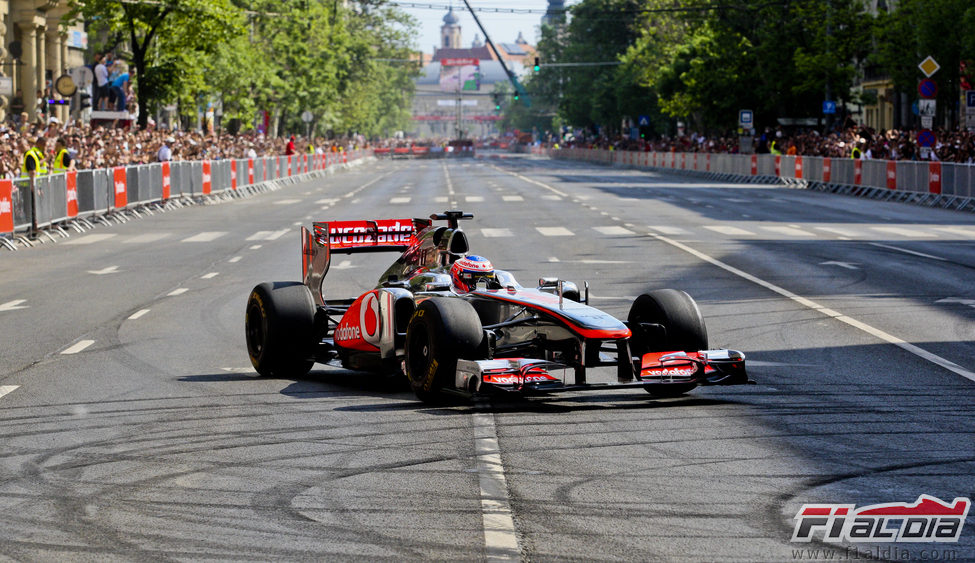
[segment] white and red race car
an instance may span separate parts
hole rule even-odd
[[[469,255],[469,242],[458,221],[473,217],[460,211],[449,211],[426,218],[315,222],[311,231],[301,227],[303,281],[262,283],[252,290],[246,308],[246,341],[251,362],[260,375],[302,376],[317,362],[356,370],[404,374],[421,401],[436,402],[446,393],[470,395],[494,392],[545,393],[562,391],[642,387],[655,396],[681,395],[699,385],[748,384],[744,354],[735,350],[709,350],[705,323],[695,302],[687,293],[671,289],[655,290],[637,297],[624,321],[588,305],[588,282],[582,293],[574,283],[556,278],[542,278],[536,287],[522,287],[509,272],[494,269],[492,276],[460,291],[450,276],[451,265]],[[379,278],[376,287],[357,297],[339,298],[324,295],[323,282],[333,253],[399,252],[398,258]],[[588,381],[593,369],[616,367],[612,381]]]

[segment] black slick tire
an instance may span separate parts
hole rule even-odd
[[[441,389],[453,387],[458,359],[474,359],[483,336],[483,328],[476,312],[471,304],[460,299],[450,298],[430,298],[419,303],[408,325],[405,348],[405,371],[412,390],[420,400],[426,403],[438,403],[442,401]]]
[[[642,357],[644,353],[675,351],[695,352],[708,349],[708,340],[705,322],[695,301],[685,292],[672,289],[660,289],[638,296],[632,305],[628,317],[628,323],[633,333],[630,342],[631,355]],[[681,395],[696,387],[695,383],[684,383],[664,384],[645,385],[645,390],[655,397],[669,397]],[[663,332],[645,331],[640,327],[640,323],[658,324],[663,328]]]
[[[313,358],[315,305],[310,291],[300,282],[270,282],[257,285],[252,291],[248,299],[245,317],[245,334],[248,352],[253,367],[261,376],[299,377],[308,373],[314,363]]]

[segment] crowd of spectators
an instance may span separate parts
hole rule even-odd
[[[24,154],[39,136],[47,139],[46,154],[49,166],[55,160],[54,148],[57,138],[63,138],[74,161],[74,168],[80,170],[160,162],[160,150],[165,145],[169,150],[161,153],[173,160],[190,160],[234,158],[253,158],[286,154],[289,137],[275,138],[256,133],[244,133],[233,135],[227,133],[213,134],[189,131],[171,131],[164,129],[126,130],[128,129],[95,127],[77,122],[66,124],[51,122],[46,124],[18,125],[9,122],[0,126],[0,178],[17,178],[21,173],[21,163]],[[339,141],[330,142],[322,138],[310,139],[296,139],[292,141],[299,152],[333,152],[351,147],[347,142]]]
[[[839,158],[857,158],[891,160],[919,160],[924,159],[958,163],[975,163],[975,133],[967,131],[936,131],[937,142],[925,157],[917,141],[917,131],[897,130],[893,129],[877,131],[866,127],[852,127],[829,135],[823,135],[814,130],[789,132],[778,130],[767,130],[753,139],[753,152]],[[621,136],[614,139],[604,137],[588,138],[582,137],[563,142],[563,146],[641,151],[735,153],[740,152],[738,138],[733,136],[706,136],[693,134],[674,137],[663,137],[651,140],[625,138]]]

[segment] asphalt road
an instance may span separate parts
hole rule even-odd
[[[975,560],[975,522],[967,522],[958,543],[802,544],[791,542],[797,512],[804,503],[913,503],[922,493],[946,500],[975,497],[975,215],[762,185],[717,184],[681,177],[533,158],[376,162],[246,199],[172,210],[18,252],[0,252],[0,561],[187,560],[477,560],[512,558],[530,561],[787,561],[834,558]],[[244,304],[255,283],[300,278],[298,225],[314,220],[410,218],[452,208],[475,213],[465,225],[473,248],[527,285],[544,274],[592,284],[592,304],[624,318],[632,299],[649,288],[683,288],[697,300],[707,320],[711,346],[743,350],[756,385],[698,389],[681,398],[656,400],[640,390],[562,395],[542,400],[499,400],[436,408],[418,403],[402,382],[319,365],[302,380],[259,378],[249,365],[243,335]],[[351,297],[372,286],[393,255],[337,256],[325,282],[327,296]],[[503,487],[501,499],[484,496],[492,478]],[[493,530],[495,512],[507,518],[511,528]]]

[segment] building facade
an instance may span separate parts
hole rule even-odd
[[[0,0],[0,91],[0,121],[8,121],[13,118],[13,108],[21,103],[29,121],[35,121],[46,116],[55,117],[64,122],[69,117],[69,105],[52,105],[45,109],[46,99],[61,99],[53,87],[54,81],[72,68],[83,65],[88,42],[82,24],[63,26],[62,19],[69,11],[68,0]],[[15,105],[18,91],[21,95]]]

